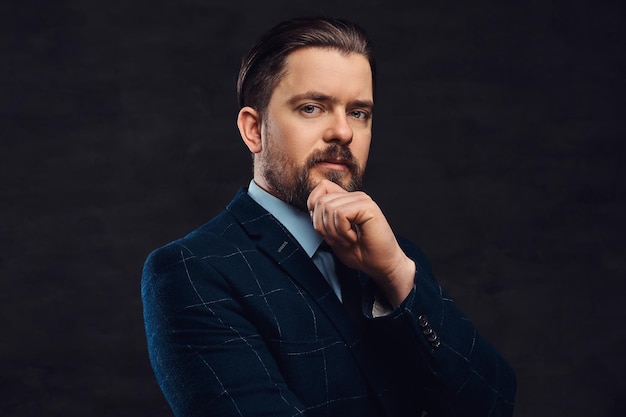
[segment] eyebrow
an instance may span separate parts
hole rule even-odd
[[[294,105],[298,102],[304,100],[312,100],[322,102],[335,103],[340,102],[338,98],[314,91],[309,91],[304,93],[293,95],[288,101],[289,104]],[[374,105],[373,101],[369,100],[356,100],[349,103],[350,107],[364,107],[369,109],[373,109]]]

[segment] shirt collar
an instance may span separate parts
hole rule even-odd
[[[289,231],[302,247],[309,257],[312,257],[323,240],[313,227],[309,214],[290,205],[265,191],[252,180],[249,185],[248,190],[249,196],[271,214]]]

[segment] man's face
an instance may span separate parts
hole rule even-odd
[[[261,129],[262,150],[255,155],[255,179],[262,187],[282,200],[306,211],[306,201],[312,189],[324,178],[331,180],[350,192],[360,188],[370,146],[373,105],[372,73],[368,60],[361,54],[345,55],[333,49],[305,48],[291,53],[286,61],[285,74],[275,88],[263,117]]]

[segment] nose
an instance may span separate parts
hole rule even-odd
[[[327,142],[337,142],[341,144],[347,144],[351,143],[353,136],[353,130],[346,113],[342,111],[334,113],[329,120],[329,124],[324,135],[324,140]]]

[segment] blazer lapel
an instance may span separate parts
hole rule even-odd
[[[321,273],[293,236],[275,218],[252,199],[243,188],[238,193],[226,209],[237,219],[241,226],[256,243],[258,249],[266,254],[310,295],[324,312],[342,335],[348,345],[352,346],[359,338],[359,334],[347,314],[341,303],[337,298]]]

